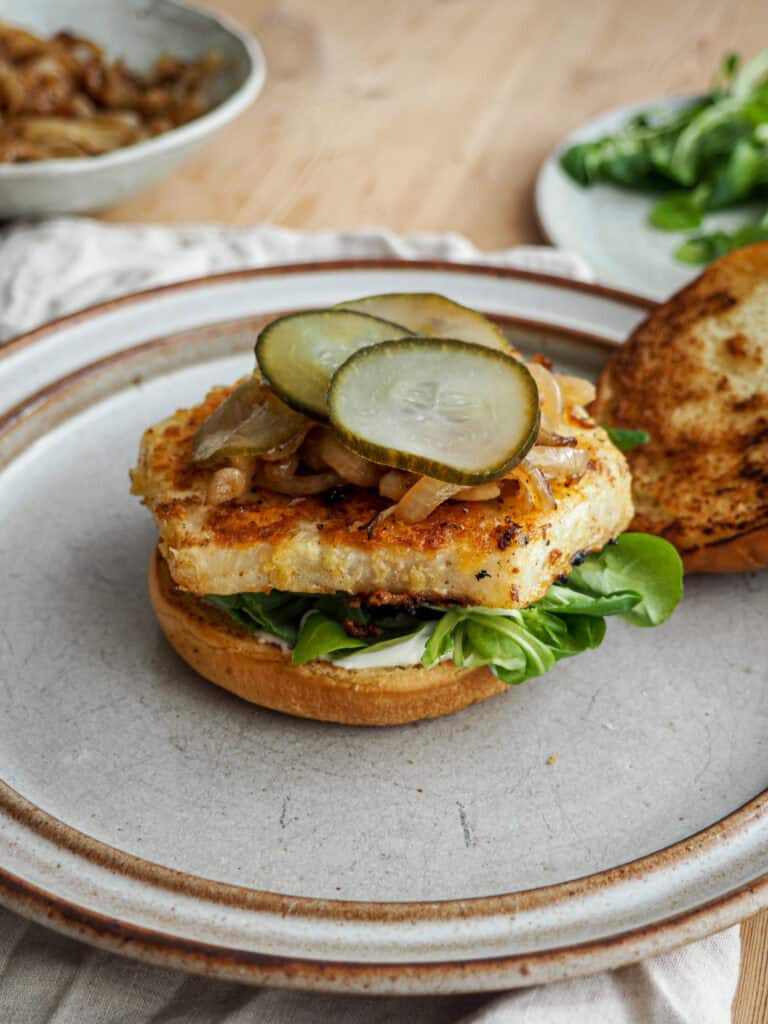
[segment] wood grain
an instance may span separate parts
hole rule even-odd
[[[748,54],[768,39],[768,5],[760,0],[627,3],[623,0],[461,0],[303,0],[208,0],[209,7],[233,15],[260,38],[268,59],[268,80],[260,100],[210,147],[169,180],[107,212],[107,221],[270,223],[313,229],[383,225],[400,232],[458,230],[486,249],[542,240],[532,210],[532,185],[538,165],[560,137],[588,117],[613,106],[660,95],[695,91],[707,83],[723,52],[736,49]],[[735,1024],[768,1023],[768,913],[743,925],[742,975],[734,1013]]]
[[[741,971],[739,985],[734,1002],[733,1024],[766,1024],[768,1020],[768,912],[764,912],[741,925],[742,948]]]

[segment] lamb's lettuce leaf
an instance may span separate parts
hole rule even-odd
[[[225,611],[236,621],[250,631],[262,631],[273,635],[292,646],[296,643],[300,623],[303,617],[312,606],[311,596],[279,591],[273,591],[269,593],[243,593],[232,595],[207,595],[205,601]]]
[[[640,533],[625,533],[619,537],[615,545],[608,546],[597,556],[590,556],[579,566],[574,567],[568,580],[569,587],[582,594],[606,597],[619,595],[636,594],[639,599],[631,609],[620,614],[629,622],[638,626],[655,626],[664,622],[672,613],[682,596],[682,564],[676,549],[660,537]]]
[[[634,592],[621,592],[603,596],[576,591],[570,585],[555,583],[549,589],[537,606],[543,610],[561,614],[594,616],[599,617],[621,615],[631,610],[638,602],[638,594]]]
[[[374,654],[400,644],[408,643],[415,638],[419,638],[420,644],[424,647],[432,633],[433,623],[428,622],[420,625],[409,633],[367,643],[357,650],[346,651],[333,655],[333,660],[345,666],[350,658],[356,654]]]
[[[627,532],[601,552],[588,555],[565,580],[554,583],[541,600],[524,609],[498,609],[478,607],[444,607],[426,603],[411,611],[366,607],[349,595],[249,594],[206,598],[248,629],[268,632],[293,645],[293,664],[303,664],[321,657],[342,662],[346,655],[381,650],[422,633],[426,639],[422,663],[426,668],[449,656],[460,667],[487,666],[504,683],[517,684],[548,671],[559,660],[599,646],[606,633],[606,616],[617,616],[636,626],[659,625],[669,617],[682,596],[682,565],[676,550],[660,537]]]
[[[684,263],[703,264],[729,251],[768,239],[767,213],[760,221],[745,220],[733,230],[700,230],[708,213],[737,206],[749,199],[765,202],[768,182],[768,50],[763,50],[742,66],[737,54],[726,54],[712,88],[698,99],[684,104],[672,103],[631,115],[612,135],[573,144],[560,155],[561,168],[577,183],[585,188],[602,181],[649,194],[657,198],[649,215],[650,223],[661,230],[684,231],[700,228],[677,248],[674,256]]]
[[[292,660],[294,664],[301,665],[324,656],[347,650],[354,650],[366,647],[365,640],[348,635],[341,623],[317,611],[312,611],[304,619],[294,648]]]
[[[633,429],[605,426],[603,427],[612,442],[618,449],[624,453],[631,451],[638,447],[648,443],[651,439],[650,434],[646,431],[638,429]]]

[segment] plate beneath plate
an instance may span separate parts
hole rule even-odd
[[[0,631],[0,900],[38,919],[133,955],[250,981],[349,991],[419,992],[476,990],[546,981],[630,961],[716,930],[768,903],[766,767],[768,638],[761,627],[768,574],[690,580],[684,603],[668,625],[649,633],[612,622],[602,649],[559,664],[553,672],[450,718],[391,729],[358,729],[290,719],[248,705],[196,677],[165,645],[146,598],[145,567],[155,537],[150,517],[128,493],[128,476],[142,428],[251,367],[253,332],[270,307],[269,274],[253,271],[127,299],[38,334],[0,358],[0,546],[6,597]],[[551,353],[567,371],[594,373],[616,333],[635,324],[644,304],[588,287],[517,274],[394,264],[387,267],[303,268],[272,274],[273,291],[293,294],[292,307],[325,305],[349,294],[428,287],[503,315],[518,344]],[[43,389],[2,417],[22,364]],[[189,312],[228,324],[188,328]],[[533,324],[538,305],[565,327]]]
[[[678,108],[687,102],[687,98],[669,98],[639,103],[609,111],[589,121],[570,134],[542,164],[536,181],[535,196],[537,216],[545,234],[554,245],[579,253],[587,260],[598,280],[615,287],[629,289],[655,299],[664,300],[699,274],[703,268],[682,263],[674,258],[675,249],[693,232],[671,232],[658,230],[649,224],[648,217],[656,198],[603,183],[585,189],[572,180],[559,166],[560,154],[572,144],[595,139],[615,132],[634,114],[647,109]],[[707,215],[706,230],[732,230],[747,220],[756,219],[766,211],[758,204],[746,204],[733,211]]]

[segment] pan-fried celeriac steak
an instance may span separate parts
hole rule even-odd
[[[625,529],[632,515],[629,474],[623,457],[600,428],[581,415],[572,417],[567,430],[590,456],[581,478],[552,481],[555,508],[529,508],[510,480],[503,494],[490,501],[446,501],[422,522],[407,523],[391,518],[369,531],[370,522],[389,503],[372,490],[347,485],[319,495],[296,498],[256,487],[236,500],[213,506],[205,501],[211,470],[191,463],[192,435],[232,389],[216,388],[196,407],[180,411],[144,432],[137,468],[132,472],[133,488],[153,513],[160,533],[160,547],[177,586],[195,595],[271,591],[375,595],[380,602],[406,595],[408,599],[446,601],[492,607],[524,607],[541,597],[581,552],[598,551]]]

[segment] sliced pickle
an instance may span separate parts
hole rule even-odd
[[[519,356],[517,351],[498,327],[481,314],[442,295],[433,293],[390,293],[365,297],[340,303],[336,307],[370,314],[402,325],[420,336],[457,339]]]
[[[236,454],[259,455],[278,448],[308,428],[308,420],[275,397],[264,382],[254,375],[240,383],[198,429],[193,438],[192,457],[195,463],[207,463],[217,457]]]
[[[345,444],[354,451],[378,463],[452,483],[473,485],[496,479],[520,462],[535,442],[540,420],[538,390],[530,372],[520,361],[498,351],[454,339],[414,338],[393,343],[386,342],[356,353],[335,373],[328,395],[331,422]]]
[[[352,354],[363,348],[382,342],[411,336],[411,331],[398,325],[364,313],[334,309],[288,315],[272,322],[259,335],[256,345],[256,356],[260,369],[276,393],[293,408],[314,418],[324,420],[328,418],[327,391],[333,374]]]

